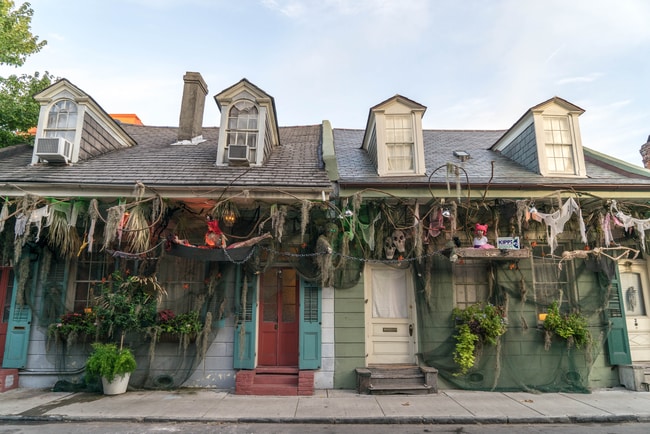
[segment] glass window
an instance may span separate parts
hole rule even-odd
[[[251,149],[257,148],[258,126],[258,111],[256,106],[249,101],[239,101],[233,105],[229,112],[227,139],[227,146],[232,144],[237,145],[244,145]]]
[[[553,256],[548,245],[538,245],[532,248],[533,260],[533,270],[534,293],[538,308],[540,313],[546,312],[546,308],[556,301],[562,300],[562,304],[568,303],[572,297],[573,291],[570,283],[569,274],[571,267],[570,261],[566,261],[560,266],[561,257]],[[568,250],[568,247],[559,246],[558,250]]]
[[[621,285],[624,301],[625,311],[627,316],[646,316],[645,303],[643,295],[643,289],[641,283],[641,277],[640,273],[628,272],[621,272],[620,275]]]
[[[77,106],[72,100],[61,100],[54,104],[50,110],[47,120],[47,125],[44,132],[45,137],[61,137],[71,142],[74,142],[76,132],[77,118]]]
[[[391,172],[412,172],[415,170],[414,157],[414,133],[411,115],[391,115],[386,117],[386,145],[388,160],[388,170]]]
[[[460,309],[465,309],[470,306],[488,301],[489,288],[488,269],[489,265],[487,261],[477,261],[465,260],[462,264],[454,263],[453,270],[453,277],[455,296],[455,305]]]
[[[544,117],[544,128],[548,169],[551,172],[568,173],[575,174],[573,154],[573,146],[569,124],[568,117]]]

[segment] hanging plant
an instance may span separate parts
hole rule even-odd
[[[479,344],[484,344],[497,345],[499,339],[507,330],[507,321],[503,308],[488,303],[484,306],[478,304],[470,306],[465,309],[455,308],[452,313],[452,317],[455,323],[457,333],[453,336],[456,340],[456,345],[453,355],[454,361],[459,365],[460,371],[454,375],[463,375],[476,364],[477,348]]]
[[[574,312],[566,314],[560,313],[558,301],[554,301],[548,308],[543,324],[545,331],[545,349],[549,350],[552,339],[552,335],[556,335],[561,338],[565,339],[569,348],[573,347],[580,348],[590,345],[592,341],[592,337],[588,327],[588,322],[586,318],[578,312]]]

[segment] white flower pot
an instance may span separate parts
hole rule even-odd
[[[113,395],[122,394],[126,392],[128,385],[131,373],[127,373],[123,375],[116,375],[113,381],[109,382],[106,378],[102,377],[103,391],[104,395]]]

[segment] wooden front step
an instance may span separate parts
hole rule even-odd
[[[314,385],[314,371],[301,371],[296,368],[276,367],[262,367],[254,370],[242,370],[237,373],[236,380],[235,393],[242,395],[286,396],[309,395],[313,395]]]
[[[365,394],[424,394],[437,393],[437,369],[424,366],[420,367],[413,365],[382,365],[356,369],[357,381],[357,392]]]

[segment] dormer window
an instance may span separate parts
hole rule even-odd
[[[280,146],[279,134],[274,101],[272,97],[245,79],[219,93],[214,98],[221,112],[221,117],[216,166],[262,166],[271,155],[275,147]]]
[[[370,109],[370,113],[362,146],[372,160],[379,176],[423,176],[426,170],[424,160],[424,147],[422,127],[422,116],[427,108],[398,94]]]
[[[386,147],[387,153],[388,171],[392,173],[412,173],[414,169],[414,136],[412,116],[408,115],[390,115],[386,117]]]
[[[134,146],[135,142],[97,103],[84,92],[65,79],[61,79],[47,88],[36,94],[33,99],[40,104],[40,109],[32,160],[32,164],[72,164],[83,161],[116,149]]]
[[[234,104],[229,111],[227,138],[228,156],[230,160],[235,160],[240,159],[244,161],[255,161],[256,157],[258,133],[258,110],[256,106],[249,101],[243,100]]]
[[[558,97],[554,97],[528,110],[491,148],[539,175],[551,177],[586,177],[586,169],[583,149],[580,134],[578,118],[584,110]]]
[[[569,121],[568,117],[550,116],[544,117],[544,127],[546,154],[546,158],[549,172],[564,174],[575,174],[575,169],[573,151],[573,141],[571,138],[571,132],[569,126]]]
[[[44,131],[44,137],[60,137],[65,139],[74,144],[77,125],[77,104],[74,102],[68,99],[59,101],[52,106],[48,114],[46,127]]]

